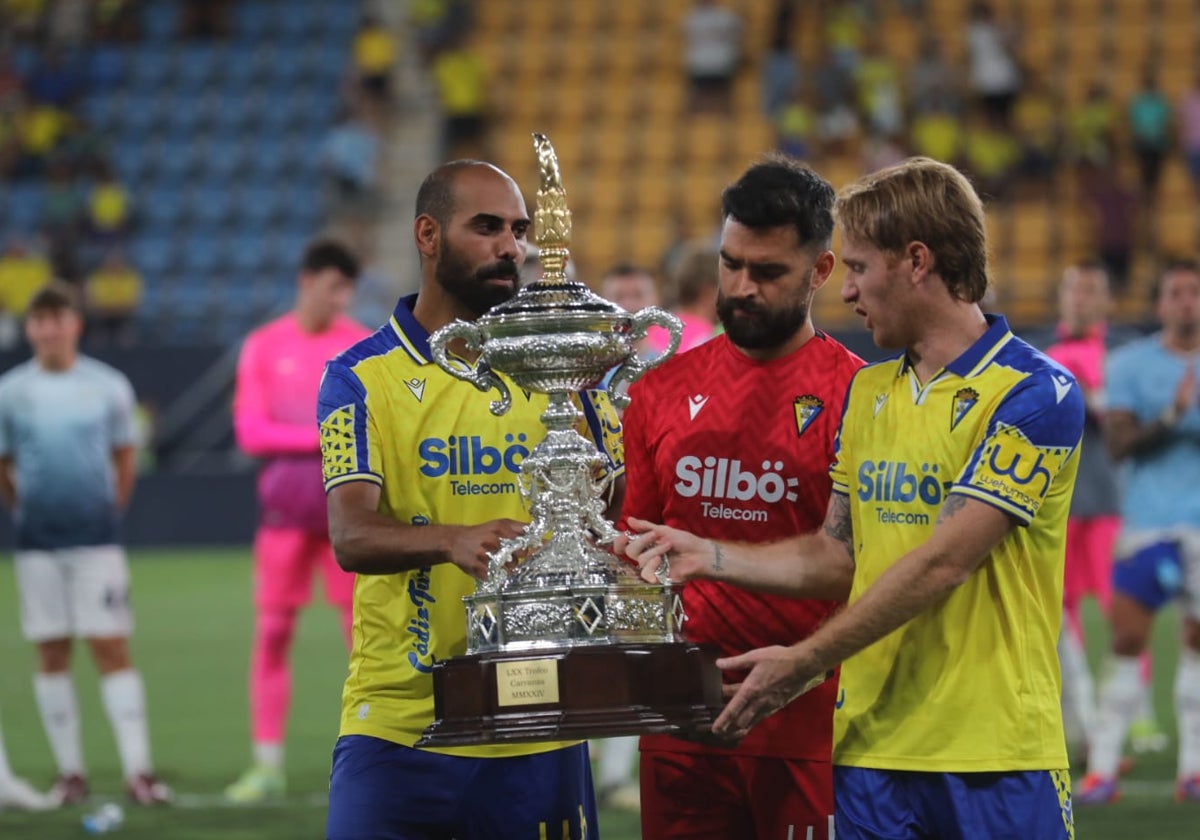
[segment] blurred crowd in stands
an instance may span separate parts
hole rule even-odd
[[[139,222],[139,199],[134,185],[123,181],[113,159],[115,138],[94,128],[83,105],[90,93],[120,77],[123,57],[149,37],[142,22],[152,4],[135,0],[0,0],[0,194],[20,184],[35,185],[39,196],[37,213],[25,223],[6,218],[0,243],[0,350],[20,343],[18,323],[31,296],[52,277],[76,284],[84,293],[89,314],[87,344],[135,343],[137,318],[149,281],[129,253],[129,239]],[[394,35],[375,18],[365,14],[355,37],[339,94],[342,112],[319,146],[326,198],[325,223],[345,223],[350,238],[361,237],[379,198],[381,134],[391,111],[390,77],[399,54]],[[167,10],[175,23],[171,43],[221,42],[231,37],[235,4],[229,0],[182,0]],[[142,149],[149,158],[150,137]],[[346,4],[353,15],[360,4]]]

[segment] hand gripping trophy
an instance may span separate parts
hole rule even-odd
[[[501,416],[512,406],[510,388],[499,372],[520,388],[549,395],[549,406],[541,417],[548,433],[521,464],[521,489],[532,518],[522,535],[506,541],[490,557],[488,578],[466,599],[468,653],[441,662],[434,667],[435,720],[417,746],[577,739],[653,732],[703,736],[721,707],[721,678],[712,653],[684,640],[680,631],[685,618],[679,593],[663,574],[660,584],[645,584],[606,548],[618,535],[603,513],[610,478],[604,456],[575,429],[580,416],[571,395],[596,386],[614,366],[609,392],[618,406],[628,400],[616,391],[666,359],[678,346],[682,327],[675,317],[654,307],[632,315],[566,277],[572,221],[555,152],[545,135],[533,135],[541,176],[534,222],[544,276],[472,323],[457,321],[435,332],[429,344],[438,367],[486,392],[499,391],[490,411]],[[638,357],[634,346],[652,324],[665,328],[671,335],[669,351],[651,362]],[[449,354],[447,346],[458,339],[480,355],[474,368]]]

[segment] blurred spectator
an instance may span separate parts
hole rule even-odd
[[[660,299],[657,282],[649,270],[631,263],[618,263],[607,271],[601,281],[601,295],[633,315],[645,308],[659,305]],[[651,327],[645,339],[638,342],[636,351],[643,356],[652,357],[660,355],[669,345],[669,336],[666,331],[658,327]]]
[[[817,101],[817,132],[821,153],[840,154],[848,150],[848,146],[857,136],[859,127],[857,114],[851,104],[853,100],[853,80],[849,73],[834,58],[828,44],[823,43],[814,76]]]
[[[808,104],[806,95],[799,89],[777,109],[774,120],[776,131],[776,149],[796,159],[808,159],[811,155],[815,124],[814,114]]]
[[[32,98],[67,111],[74,107],[85,89],[83,76],[72,63],[68,61],[64,50],[57,48],[50,48],[43,56],[27,80],[26,87],[28,93]]]
[[[103,344],[131,345],[134,340],[134,321],[142,302],[144,287],[143,278],[137,270],[129,264],[120,250],[114,249],[108,253],[99,267],[87,278],[85,299],[89,337]]]
[[[903,127],[903,117],[900,86],[901,76],[899,68],[887,53],[881,36],[872,36],[853,74],[856,89],[858,106],[870,131],[878,135],[895,135],[900,133]]]
[[[1094,83],[1090,86],[1085,101],[1068,109],[1068,139],[1071,156],[1075,162],[1103,166],[1109,164],[1113,148],[1113,138],[1116,125],[1116,109],[1106,88],[1101,83]]]
[[[1180,143],[1185,159],[1187,167],[1195,188],[1200,192],[1200,73],[1198,73],[1191,87],[1182,97],[1179,106],[1179,121]]]
[[[53,279],[50,262],[24,238],[17,235],[10,240],[6,249],[0,256],[0,308],[18,318],[24,315],[29,302],[36,293]]]
[[[438,52],[448,44],[457,41],[462,34],[470,31],[473,25],[473,3],[469,0],[412,0],[409,4],[409,20],[415,31],[415,39],[423,61],[428,64]]]
[[[909,67],[907,83],[909,100],[914,113],[933,108],[959,115],[962,111],[962,98],[958,83],[959,75],[945,59],[940,40],[927,31],[922,37],[917,53]]]
[[[912,150],[915,155],[929,157],[946,163],[957,164],[961,159],[964,142],[964,135],[959,118],[948,109],[942,101],[934,100],[930,108],[920,110],[914,115],[910,133]]]
[[[697,0],[683,19],[685,69],[690,83],[690,107],[693,112],[714,111],[728,114],[731,107],[731,85],[741,58],[741,42],[742,20],[736,13],[712,0]]]
[[[432,71],[436,84],[443,117],[443,157],[445,160],[484,156],[482,145],[485,133],[487,101],[486,69],[483,60],[464,35],[438,54],[433,63]]]
[[[0,180],[6,180],[13,177],[16,173],[17,163],[21,155],[21,144],[15,121],[11,115],[4,107],[0,107]]]
[[[968,75],[970,91],[988,111],[1000,119],[1005,127],[1010,124],[1011,111],[1020,87],[1019,69],[1010,51],[1010,44],[1013,34],[1010,30],[999,25],[990,4],[978,1],[972,5],[966,31],[966,47],[969,69]]]
[[[1085,204],[1091,215],[1093,236],[1097,252],[1108,271],[1114,291],[1123,291],[1128,281],[1128,275],[1134,240],[1137,211],[1137,198],[1133,191],[1126,186],[1118,169],[1086,162],[1080,169],[1082,192]]]
[[[994,112],[983,110],[973,117],[968,125],[965,147],[964,164],[982,197],[1000,200],[1008,197],[1008,188],[1020,158],[1020,151],[1017,141],[1006,128],[1001,118]]]
[[[42,207],[41,217],[43,226],[50,232],[74,235],[77,231],[83,208],[83,197],[79,186],[73,177],[69,166],[62,160],[56,160],[49,166]]]
[[[353,43],[353,63],[354,73],[361,90],[374,103],[385,104],[391,101],[391,75],[396,64],[398,55],[398,46],[392,33],[375,17],[368,15],[363,18]]]
[[[183,0],[180,19],[180,35],[185,38],[226,38],[232,33],[231,0]]]
[[[131,226],[132,216],[131,198],[128,191],[111,168],[106,168],[90,190],[87,201],[86,223],[88,231],[95,241],[105,244],[112,244],[123,238]]]
[[[708,245],[692,245],[682,256],[671,279],[672,293],[674,300],[673,313],[682,320],[683,328],[681,341],[677,352],[684,352],[708,340],[717,333],[717,303],[719,280],[719,252]]]
[[[374,206],[377,195],[377,171],[381,142],[376,129],[359,114],[350,109],[326,137],[322,152],[322,164],[329,181],[334,212],[367,212]]]
[[[792,101],[799,88],[800,72],[798,60],[792,45],[792,36],[795,14],[795,0],[776,0],[770,45],[763,62],[762,77],[762,107],[765,114],[774,117],[783,106]]]
[[[1128,107],[1128,116],[1133,150],[1138,160],[1142,197],[1149,201],[1155,196],[1160,179],[1164,160],[1170,148],[1170,134],[1171,108],[1169,102],[1159,89],[1156,75],[1151,69],[1144,74],[1141,88],[1133,95]]]
[[[29,99],[17,110],[15,124],[19,148],[13,173],[18,177],[38,177],[44,173],[51,153],[68,131],[71,119],[68,113],[48,104]]]
[[[831,8],[825,12],[825,41],[829,46],[832,58],[837,67],[848,74],[852,74],[860,59],[868,15],[859,0],[834,0]]]
[[[54,156],[62,159],[76,176],[88,177],[97,176],[104,171],[107,164],[107,145],[104,138],[87,119],[79,115],[73,115],[70,129],[61,140]]]
[[[1020,139],[1020,172],[1025,184],[1034,185],[1045,195],[1049,196],[1052,185],[1051,177],[1058,163],[1061,143],[1060,107],[1041,77],[1033,77],[1018,98],[1014,112],[1014,123],[1017,135]]]

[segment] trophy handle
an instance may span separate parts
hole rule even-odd
[[[465,321],[457,320],[439,329],[430,336],[429,345],[434,362],[444,371],[454,377],[472,384],[479,390],[486,393],[494,388],[500,392],[500,397],[490,403],[490,411],[497,416],[505,414],[512,405],[511,394],[507,386],[481,357],[473,368],[450,360],[446,347],[454,339],[462,339],[471,350],[480,351],[484,340],[483,332],[478,325]]]
[[[645,338],[649,327],[656,325],[666,330],[670,337],[669,345],[663,353],[651,359],[640,358],[636,353],[630,355],[617,369],[609,381],[608,391],[611,402],[619,409],[626,408],[630,400],[626,391],[618,391],[618,385],[630,385],[648,371],[664,362],[677,351],[682,335],[682,322],[675,316],[657,307],[646,307],[631,317],[631,328],[630,337],[632,342]]]

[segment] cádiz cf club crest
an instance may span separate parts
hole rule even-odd
[[[967,413],[975,406],[979,398],[978,392],[973,389],[968,387],[964,387],[956,392],[953,399],[952,408],[952,414],[950,422],[950,429],[953,430]]]
[[[793,406],[798,436],[802,435],[812,422],[822,412],[824,405],[823,400],[813,395],[804,395],[795,398]]]

